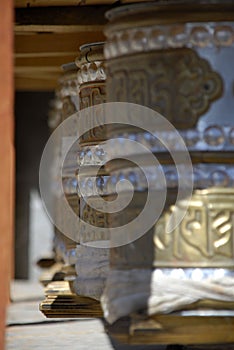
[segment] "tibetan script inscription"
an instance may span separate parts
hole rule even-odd
[[[222,95],[223,90],[222,85],[222,80],[218,73],[212,70],[208,61],[200,57],[193,49],[184,48],[182,49],[160,51],[156,52],[142,53],[110,60],[107,64],[107,98],[108,102],[128,102],[135,103],[149,107],[160,113],[175,125],[174,126],[181,129],[193,127],[195,126],[200,116],[204,114],[209,108],[211,103]]]
[[[166,212],[155,227],[154,239],[155,249],[155,266],[181,266],[226,267],[234,266],[234,209],[233,205],[234,201],[234,189],[229,189],[214,188],[209,190],[197,191],[193,194],[186,214],[182,221],[172,233],[166,233],[165,224],[172,213]],[[173,209],[176,216],[184,205],[182,201],[182,203]]]

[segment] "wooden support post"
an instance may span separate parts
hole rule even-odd
[[[13,200],[14,162],[13,133],[14,129],[13,118],[13,34],[13,0],[1,0],[0,3],[0,102],[0,189],[0,246],[1,250],[0,255],[0,337],[0,349],[4,349],[4,339],[5,317],[6,306],[9,299],[9,283],[12,275],[13,229]]]

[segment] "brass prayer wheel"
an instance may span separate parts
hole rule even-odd
[[[181,309],[192,301],[175,302],[177,293],[173,288],[173,284],[185,279],[189,286],[196,281],[191,297],[194,301],[208,299],[212,300],[215,309],[215,301],[234,302],[234,295],[227,291],[224,280],[227,276],[233,285],[234,251],[233,202],[234,163],[233,128],[232,111],[234,107],[233,89],[234,75],[231,67],[234,59],[234,7],[231,1],[218,1],[211,3],[207,1],[191,2],[159,1],[152,3],[143,3],[120,7],[109,11],[107,15],[109,22],[105,30],[107,41],[105,48],[107,79],[107,102],[129,102],[148,107],[158,112],[176,128],[187,146],[193,166],[194,191],[184,218],[172,232],[166,233],[166,225],[172,212],[179,214],[186,202],[182,200],[174,207],[178,185],[176,169],[168,151],[157,139],[157,130],[152,130],[152,135],[134,127],[114,126],[107,132],[110,138],[124,136],[145,144],[159,160],[166,178],[168,194],[164,211],[158,222],[141,238],[127,245],[112,249],[110,256],[111,269],[102,300],[106,318],[111,322],[134,311],[146,309],[148,313],[166,312]],[[147,189],[147,185],[140,182],[139,170],[135,165],[119,160],[107,165],[111,177],[133,179],[137,198],[124,212],[131,221],[143,207]],[[210,286],[208,282],[209,296],[205,293],[198,281],[206,282],[208,277],[212,280],[219,275],[222,281],[221,285],[223,297],[214,292],[216,285]],[[164,134],[173,150],[177,152],[176,137],[165,129]],[[111,224],[123,225],[123,217],[117,214]],[[160,299],[160,294],[174,300],[169,307],[165,306],[164,299]],[[161,290],[164,277],[170,285],[172,291]],[[198,297],[193,295],[196,289],[203,290]],[[150,171],[151,164],[145,159],[145,166]],[[114,285],[119,285],[119,289],[114,291]],[[127,150],[122,149],[123,158]],[[147,302],[154,299],[153,305]],[[152,180],[157,184],[157,178]],[[150,287],[150,282],[156,289]]]
[[[79,85],[79,90],[80,108],[81,110],[92,106],[106,102],[106,78],[104,58],[103,51],[104,43],[95,43],[91,44],[83,45],[80,49],[80,56],[76,59],[76,63],[79,69],[77,78]],[[91,144],[99,141],[106,140],[105,131],[101,127],[93,129],[90,124],[90,131],[81,137],[80,143],[86,143]]]
[[[80,246],[76,247],[78,256],[76,264],[77,277],[74,283],[74,289],[77,294],[99,299],[104,288],[104,284],[109,267],[109,249],[101,246],[102,242],[108,242],[109,236],[105,232],[97,233],[95,228],[107,227],[107,215],[91,205],[98,203],[97,195],[104,197],[106,194],[105,188],[108,180],[108,174],[103,167],[97,175],[93,173],[92,167],[101,163],[105,157],[104,152],[100,143],[106,140],[106,129],[102,126],[94,128],[89,124],[89,130],[79,138],[78,167],[77,177],[80,208],[79,214],[82,221],[80,224]],[[77,66],[79,67],[78,76],[79,90],[80,110],[106,102],[106,80],[105,65],[103,53],[104,43],[94,43],[85,45],[80,48],[80,54],[76,61]],[[88,230],[86,223],[90,224]]]

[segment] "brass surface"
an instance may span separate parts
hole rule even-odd
[[[78,296],[71,291],[68,281],[60,281],[58,282],[53,282],[48,285],[45,291],[46,298],[40,305],[40,310],[46,317],[51,318],[72,318],[95,317],[102,317],[102,311],[99,302],[93,299],[86,297],[82,296]]]
[[[178,130],[186,130],[195,128],[202,117],[215,110],[219,101],[227,97],[225,93],[222,69],[216,70],[214,62],[209,62],[209,55],[203,55],[203,48],[214,47],[215,41],[209,42],[216,37],[216,32],[222,29],[224,33],[233,33],[232,23],[234,11],[233,3],[228,5],[220,2],[213,4],[189,3],[185,1],[183,4],[169,3],[145,3],[113,9],[107,15],[109,22],[105,31],[107,38],[106,52],[107,58],[107,102],[118,101],[136,103],[156,110],[169,120]],[[187,214],[173,235],[165,234],[165,224],[169,216],[169,206],[175,211],[181,209],[172,207],[176,200],[175,191],[168,190],[168,202],[160,221],[141,238],[126,246],[116,248],[111,251],[111,266],[115,269],[128,269],[140,267],[169,266],[233,266],[232,203],[234,199],[232,189],[215,189],[204,192],[194,192]],[[220,164],[224,166],[233,163],[233,155],[231,151],[227,152],[218,148],[212,151],[200,150],[191,151],[192,164]],[[134,172],[135,166],[126,161],[118,159],[107,164],[106,168],[111,174],[120,169],[130,169]],[[139,199],[126,209],[124,217],[133,218],[144,206],[143,193],[138,193]],[[167,152],[155,153],[162,165],[173,164],[172,159]],[[147,157],[135,154],[136,159],[148,167]],[[114,138],[123,128],[116,126],[108,134]],[[194,44],[192,35],[194,30],[203,39]],[[117,215],[113,219],[114,225],[123,223],[123,217]],[[225,42],[226,49],[231,50],[233,39]],[[140,132],[127,127],[125,133]],[[202,212],[197,218],[197,205]],[[219,25],[218,21],[225,21],[226,25]],[[214,24],[212,35],[210,22]],[[179,205],[185,205],[182,201]]]
[[[130,317],[121,319],[112,325],[106,325],[106,329],[113,338],[123,343],[131,345],[138,345],[142,344],[147,345],[154,344],[176,344],[191,345],[191,349],[212,350],[214,349],[219,350],[224,349],[233,350],[234,338],[234,319],[233,314],[223,312],[223,315],[219,315],[219,312],[213,311],[212,315],[202,316],[194,315],[184,317],[181,313],[166,315],[160,315],[149,317],[145,317],[137,314]],[[209,346],[212,344],[217,344],[214,348]],[[202,344],[201,348],[197,345]],[[175,347],[172,345],[172,349]]]
[[[179,267],[211,267],[234,268],[234,262],[234,188],[212,188],[204,190],[196,190],[193,195],[189,203],[188,209],[182,221],[172,233],[166,233],[165,227],[172,210],[177,216],[181,209],[186,205],[186,201],[181,201],[178,206],[173,207],[160,218],[159,222],[155,225],[154,236],[155,253],[154,266]]]

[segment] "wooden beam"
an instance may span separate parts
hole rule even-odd
[[[61,75],[62,70],[61,70],[57,72],[47,71],[46,72],[42,71],[33,71],[27,70],[29,71],[15,72],[15,89],[17,90],[32,91],[48,91],[55,90],[58,84],[58,80]]]
[[[78,55],[79,46],[90,42],[103,41],[105,38],[103,33],[99,31],[97,32],[88,31],[85,33],[76,33],[54,34],[49,33],[26,35],[15,35],[15,54],[35,54],[35,57],[46,57],[51,55],[56,56],[56,53],[60,54],[63,53],[66,55],[71,55],[73,52],[74,58]]]
[[[34,53],[26,52],[28,53],[15,53],[14,55],[15,59],[21,59],[19,58],[28,59],[38,59],[36,58],[42,59],[40,58],[45,59],[49,58],[56,59],[57,57],[62,59],[62,57],[66,57],[70,56],[74,57],[74,52],[47,52],[43,53],[38,52]],[[70,59],[69,63],[71,61]]]
[[[50,90],[56,86],[56,81],[61,73],[60,68],[62,64],[74,61],[79,53],[79,47],[84,44],[92,42],[105,41],[105,37],[103,33],[103,29],[106,22],[105,13],[111,6],[91,6],[73,7],[63,6],[65,7],[33,8],[17,8],[15,12],[15,81],[17,89],[36,90],[38,85],[38,90]]]
[[[15,7],[18,8],[38,7],[51,6],[80,6],[85,5],[104,4],[111,4],[115,2],[115,0],[15,0]]]
[[[124,318],[119,320],[112,325],[106,325],[106,330],[112,338],[122,343],[130,345],[143,345],[176,344],[187,345],[210,344],[225,344],[220,346],[219,349],[226,349],[230,343],[234,345],[234,320],[233,311],[227,310],[225,316],[225,310],[222,310],[220,315],[218,310],[212,310],[212,317],[207,311],[207,316],[192,315],[184,316],[178,313],[174,314],[156,315],[148,318],[133,316],[130,318]]]
[[[33,75],[35,74],[44,75],[56,73],[58,74],[61,73],[61,68],[58,66],[25,66],[21,67],[15,67],[15,75],[28,74]]]
[[[62,27],[71,26],[77,26],[86,28],[88,27],[92,28],[93,26],[100,25],[104,25],[107,21],[105,17],[105,12],[112,7],[104,5],[102,6],[91,6],[73,7],[69,6],[61,7],[39,7],[23,9],[18,7],[15,11],[15,22],[16,28],[22,26],[29,26],[33,25],[41,27],[44,32],[46,26],[58,26]]]
[[[65,63],[73,62],[75,57],[74,53],[69,55],[70,54],[63,54],[63,52],[61,56],[58,55],[54,56],[38,57],[32,56],[34,57],[28,56],[23,56],[23,57],[19,54],[15,54],[15,66],[17,70],[17,68],[28,67],[59,67],[63,65]]]
[[[1,167],[0,178],[0,245],[1,249],[0,260],[0,277],[1,281],[0,294],[0,349],[4,348],[5,313],[7,303],[9,299],[9,285],[13,270],[12,266],[13,254],[13,203],[14,159],[14,139],[13,110],[13,34],[13,2],[10,0],[0,0],[0,7],[1,20],[0,33],[0,94],[1,98],[0,109],[0,141],[1,139],[0,150]]]
[[[93,6],[71,7],[67,7],[26,8],[18,8],[15,12],[15,32],[23,33],[55,32],[59,33],[72,32],[101,31],[106,23],[105,12],[110,9],[110,6]]]
[[[58,77],[47,79],[40,78],[36,77],[15,77],[15,89],[19,91],[53,91],[56,89],[57,85],[57,81]]]
[[[84,36],[87,31],[97,31],[101,32],[102,31],[104,26],[102,24],[88,25],[83,24],[71,25],[17,25],[16,23],[14,30],[16,35],[19,34],[25,35],[28,34],[50,33],[78,33],[82,32]]]
[[[15,35],[15,81],[17,90],[53,90],[56,86],[58,77],[62,74],[61,66],[62,64],[74,61],[78,55],[80,46],[88,42],[103,41],[105,38],[103,32],[95,32],[77,33],[66,33],[62,34],[46,33],[41,34]]]

